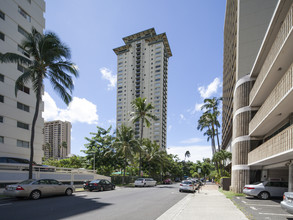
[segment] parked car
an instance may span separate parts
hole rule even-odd
[[[243,193],[249,196],[254,196],[259,198],[260,199],[268,199],[271,197],[283,197],[281,196],[285,193],[284,192],[288,191],[288,184],[287,182],[275,181],[265,181],[263,182],[257,182],[252,184],[246,185],[245,185],[243,189]]]
[[[6,187],[3,193],[4,195],[14,197],[23,197],[30,198],[36,200],[42,197],[56,195],[64,195],[71,196],[75,189],[73,185],[66,185],[54,179],[29,179],[19,183],[11,185],[6,186]]]
[[[175,182],[180,182],[182,180],[178,177],[176,177],[175,180]]]
[[[88,189],[89,187],[89,183],[92,181],[88,180],[83,182],[83,187],[84,189]]]
[[[281,201],[281,205],[282,209],[283,209],[288,212],[288,213],[293,214],[293,192],[285,192],[283,196],[283,201]]]
[[[149,178],[138,178],[134,183],[135,187],[140,186],[146,187],[147,186],[155,186],[157,185],[157,181],[153,180],[155,179]]]
[[[196,190],[196,187],[195,183],[191,180],[183,180],[180,184],[179,188],[179,192],[187,191],[189,192],[193,192],[193,194]]]
[[[169,177],[168,179],[164,179],[163,182],[163,184],[172,184],[172,181]]]
[[[114,184],[109,181],[105,179],[95,179],[97,180],[90,181],[88,185],[88,190],[91,191],[95,191],[93,190],[99,191],[110,190],[114,190],[115,188],[115,184]]]

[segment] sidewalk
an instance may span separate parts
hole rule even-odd
[[[224,194],[220,193],[217,185],[205,185],[199,193],[189,194],[159,217],[157,220],[193,220],[197,219],[212,220],[246,220],[248,219],[233,203],[230,199],[226,198]]]

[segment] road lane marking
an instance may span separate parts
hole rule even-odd
[[[293,217],[293,215],[289,214],[283,214],[269,213],[258,213],[261,215],[271,215],[282,216]]]
[[[246,204],[248,203],[245,201],[241,201]]]
[[[235,197],[238,199],[240,199],[240,197]]]
[[[7,203],[3,204],[0,204],[0,206],[11,205],[13,204],[11,203]]]
[[[258,206],[271,207],[280,207],[280,205],[272,205],[258,204],[249,204],[247,205],[254,206]]]
[[[250,208],[256,211],[258,210],[254,207],[250,206]]]

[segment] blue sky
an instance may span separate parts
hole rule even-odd
[[[169,60],[168,73],[167,149],[168,153],[177,154],[180,159],[184,159],[184,154],[188,149],[191,154],[189,160],[194,161],[211,156],[211,146],[201,132],[197,131],[197,121],[202,113],[199,108],[205,98],[216,96],[220,98],[222,91],[223,48],[223,39],[224,21],[226,1],[222,0],[201,1],[197,0],[186,0],[182,1],[168,0],[150,0],[146,1],[124,0],[46,0],[46,30],[55,32],[71,49],[72,55],[72,60],[79,68],[80,77],[74,80],[75,88],[73,94],[73,101],[67,107],[52,89],[50,84],[46,82],[44,99],[45,109],[43,116],[47,121],[60,119],[72,121],[72,143],[71,150],[72,154],[83,155],[80,150],[84,149],[85,137],[91,137],[90,132],[96,132],[96,125],[107,129],[111,124],[115,128],[116,104],[116,56],[112,49],[124,45],[122,38],[141,31],[154,27],[158,34],[166,32],[173,55]]]

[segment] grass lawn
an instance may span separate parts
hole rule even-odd
[[[235,193],[231,191],[226,191],[222,189],[220,189],[218,190],[226,196],[226,198],[232,199],[230,198],[237,196],[242,196],[242,197],[246,195],[242,193]]]

